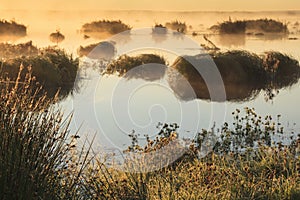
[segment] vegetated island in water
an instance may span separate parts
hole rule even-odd
[[[81,31],[83,34],[84,32],[85,37],[104,38],[117,34],[122,32],[131,30],[131,28],[130,26],[125,24],[120,20],[111,20],[113,21],[107,20],[101,20],[97,21],[94,21],[90,23],[86,23],[82,26]]]
[[[155,24],[153,28],[152,29],[152,34],[166,34],[167,32],[167,27],[162,25],[163,24]]]
[[[259,93],[262,90],[266,91],[266,100],[270,100],[275,96],[279,89],[290,86],[298,82],[300,75],[300,67],[298,61],[290,57],[279,52],[266,52],[262,55],[259,55],[245,51],[233,50],[235,51],[219,52],[211,53],[211,55],[202,55],[178,57],[170,68],[174,69],[172,78],[168,80],[171,87],[178,96],[180,98],[184,100],[190,100],[195,98],[212,100],[213,101],[224,101],[221,99],[212,99],[205,81],[205,77],[202,77],[194,66],[189,62],[197,63],[203,67],[203,63],[209,65],[211,57],[221,75],[226,93],[226,101],[246,101],[255,98]],[[223,87],[219,85],[213,85],[214,90],[222,89]],[[194,94],[189,93],[187,87],[192,87]],[[181,75],[174,78],[174,74],[177,70]],[[182,80],[187,80],[186,85]],[[209,68],[213,66],[205,66]]]
[[[239,20],[233,21],[230,19],[228,20],[218,24],[211,27],[210,30],[217,32],[221,34],[249,34],[262,35],[266,33],[268,33],[287,34],[288,32],[287,24],[282,23],[282,22],[271,19],[267,19],[247,20]]]
[[[54,43],[58,43],[57,44],[61,42],[65,39],[65,37],[61,32],[57,30],[56,32],[50,34],[49,37],[50,41]]]
[[[181,22],[177,20],[169,22],[168,21],[165,25],[167,28],[181,33],[186,33],[187,31],[187,26],[185,22]]]
[[[0,20],[0,36],[11,36],[22,37],[27,35],[27,27],[25,25],[19,24],[13,20],[9,22],[10,21],[4,20]]]
[[[169,68],[166,67],[167,63],[163,57],[153,54],[142,54],[135,56],[123,55],[107,64],[102,74],[110,75],[115,74],[127,79],[142,79],[148,81],[154,81],[163,78],[167,72],[167,80],[171,88],[179,99],[187,101],[195,99],[201,99],[215,101],[225,101],[239,102],[253,100],[261,91],[265,91],[265,101],[272,100],[278,93],[280,89],[294,85],[299,81],[300,75],[300,69],[299,62],[290,56],[274,51],[266,52],[261,55],[242,50],[233,50],[224,52],[213,51],[206,55],[202,54],[193,56],[186,56],[178,57]],[[214,91],[225,89],[226,94],[226,98],[218,95],[212,99],[206,80],[196,68],[200,68],[204,70],[208,70],[215,65],[222,79],[222,83],[215,83],[211,86]]]
[[[115,74],[122,76],[127,79],[143,79],[148,81],[152,81],[161,79],[164,75],[166,70],[166,62],[164,58],[158,55],[152,54],[139,54],[141,55],[133,56],[123,55],[117,59],[109,63],[103,73],[108,75]]]

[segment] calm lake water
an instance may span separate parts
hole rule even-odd
[[[242,110],[245,106],[256,109],[257,114],[264,116],[282,114],[281,121],[286,131],[300,132],[299,110],[300,92],[299,82],[287,88],[280,89],[278,94],[271,100],[266,101],[264,91],[260,91],[258,95],[250,100],[238,101],[213,102],[203,99],[197,99],[185,101],[177,98],[168,81],[167,73],[159,79],[152,81],[136,78],[121,78],[114,75],[107,76],[100,75],[99,66],[91,64],[87,65],[88,59],[82,57],[77,82],[78,87],[75,93],[59,103],[66,114],[74,111],[74,117],[72,123],[72,130],[80,129],[80,133],[92,135],[96,133],[95,145],[101,144],[107,148],[113,147],[124,149],[130,142],[128,135],[134,130],[143,138],[144,133],[154,137],[160,131],[156,128],[157,122],[170,123],[176,123],[180,126],[179,132],[182,137],[193,137],[200,129],[210,129],[216,122],[216,127],[220,127],[224,122],[233,122],[231,112],[238,108]],[[131,34],[123,37],[113,37],[109,40],[115,40],[117,51],[116,56],[124,54],[136,55],[142,53],[154,53],[164,56],[171,66],[178,55],[195,55],[203,52],[199,44],[207,44],[202,35],[209,33],[207,29],[211,26],[228,19],[247,19],[270,18],[288,23],[290,32],[288,36],[269,35],[259,36],[223,36],[215,34],[208,35],[209,39],[224,51],[229,50],[247,50],[258,54],[272,50],[282,52],[300,61],[300,26],[294,24],[300,21],[300,11],[286,12],[162,12],[140,11],[84,11],[72,12],[50,11],[46,12],[34,11],[0,11],[1,17],[8,20],[13,19],[28,26],[28,36],[10,42],[17,43],[26,42],[30,40],[39,47],[52,45],[49,40],[49,34],[59,29],[67,38],[58,46],[77,56],[77,49],[82,46],[102,41],[92,38],[84,39],[79,30],[84,23],[102,19],[120,20],[133,27]],[[156,23],[164,23],[176,20],[185,21],[189,27],[188,32],[185,36],[179,36],[170,32],[162,37],[154,37],[151,33],[151,28]],[[198,32],[197,36],[193,37],[191,32]],[[289,40],[290,36],[299,40]]]

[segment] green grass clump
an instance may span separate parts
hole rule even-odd
[[[216,30],[220,33],[223,34],[244,34],[247,32],[251,33],[252,31],[259,33],[259,34],[264,33],[288,33],[288,30],[287,25],[282,23],[282,22],[271,19],[259,19],[255,20],[238,20],[234,21],[228,20],[230,21],[225,21],[219,24],[212,27],[211,28],[211,29]]]
[[[36,83],[31,73],[27,73],[24,80],[20,82],[21,78],[22,66],[13,87],[10,84],[6,79],[0,79],[0,84],[1,88],[0,93],[0,199],[76,199],[80,193],[79,190],[80,174],[85,164],[79,164],[75,158],[74,153],[77,135],[71,136],[69,129],[70,117],[64,118],[62,113],[54,109],[49,109],[49,105],[57,100],[54,98],[50,99],[43,95],[39,95],[39,89],[33,89]],[[85,154],[82,151],[82,158]]]
[[[116,21],[116,20],[109,21],[111,20],[100,20],[98,21],[94,21],[90,23],[86,23],[82,26],[81,30],[85,35],[90,36],[97,36],[97,34],[105,34],[112,35],[120,33],[126,31],[131,30],[131,28],[130,26],[125,24],[120,20]]]
[[[19,24],[17,22],[13,21],[10,22],[5,20],[0,20],[0,35],[10,35],[17,36],[21,37],[26,36],[27,32],[26,34],[27,29],[25,25]]]
[[[59,90],[61,90],[61,95],[65,95],[72,91],[76,77],[78,68],[78,59],[74,59],[64,51],[56,48],[49,47],[39,51],[39,54],[35,55],[31,55],[26,57],[17,57],[5,60],[0,62],[1,70],[1,77],[10,79],[11,81],[15,81],[17,77],[19,71],[19,67],[22,63],[25,66],[31,66],[32,75],[36,78],[37,82],[38,82],[43,86],[43,90],[47,91],[48,95],[54,95]],[[24,81],[25,74],[28,72],[26,68],[21,75],[21,82]]]

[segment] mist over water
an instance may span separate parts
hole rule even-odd
[[[47,46],[51,44],[49,40],[49,34],[58,30],[62,32],[66,37],[65,41],[59,45],[74,53],[78,45],[84,45],[99,41],[92,38],[84,39],[80,33],[81,26],[85,23],[97,20],[107,19],[110,20],[120,20],[134,28],[139,28],[152,27],[157,23],[165,24],[167,22],[178,20],[184,22],[189,26],[188,30],[188,34],[190,34],[194,31],[200,34],[203,33],[207,33],[207,29],[214,25],[230,18],[234,20],[269,18],[281,21],[289,24],[292,29],[295,22],[300,21],[300,11],[264,12],[178,12],[139,11],[52,11],[54,10],[44,11],[8,10],[1,10],[1,19],[14,20],[27,26],[27,36],[20,39],[11,39],[10,41],[18,43],[30,40],[33,40],[37,46]],[[234,47],[240,48],[249,47],[254,48],[251,43],[248,45],[249,40],[245,41],[245,38],[221,38],[217,37],[214,41],[219,45],[227,48]],[[203,41],[202,36],[193,38],[200,42]],[[268,38],[262,38],[272,42],[272,36]],[[296,33],[299,27],[291,31]],[[260,40],[258,37],[252,40]],[[276,37],[274,40],[281,39]]]

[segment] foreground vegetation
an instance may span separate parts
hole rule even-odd
[[[293,158],[294,155],[288,150],[278,150],[275,148],[265,148],[261,147],[257,152],[257,159],[247,159],[247,156],[233,156],[229,155],[225,157],[215,154],[211,154],[204,159],[191,159],[187,161],[178,162],[175,167],[164,168],[158,171],[146,173],[126,173],[115,170],[108,170],[103,166],[99,169],[92,170],[94,177],[88,180],[92,190],[91,197],[97,199],[279,199],[299,199],[300,191],[299,184],[299,160]]]
[[[70,118],[63,118],[63,114],[54,109],[48,109],[49,104],[56,102],[55,98],[48,100],[43,96],[39,96],[38,101],[34,100],[37,93],[32,86],[36,84],[29,70],[25,79],[24,84],[20,84],[21,72],[19,73],[13,88],[1,78],[0,114],[0,199],[218,199],[300,199],[300,162],[299,153],[300,143],[299,136],[295,133],[291,135],[289,143],[285,145],[278,140],[273,140],[278,136],[283,136],[284,132],[279,120],[272,120],[271,116],[261,117],[257,115],[253,109],[246,108],[244,115],[240,110],[236,110],[233,114],[235,121],[232,125],[226,123],[219,129],[201,130],[186,149],[186,153],[175,162],[166,167],[153,171],[140,173],[129,167],[127,171],[121,171],[102,161],[106,154],[91,154],[90,145],[86,145],[81,148],[77,147],[79,135],[69,131]],[[160,124],[161,131],[155,139],[148,138],[148,143],[144,146],[139,146],[135,134],[131,135],[133,142],[128,148],[126,152],[133,152],[143,154],[158,150],[178,138],[177,124]],[[218,135],[211,150],[202,155],[206,144],[205,139],[214,135]],[[20,92],[24,95],[18,95],[16,91]]]
[[[57,100],[54,98],[50,99],[43,95],[38,95],[40,89],[32,89],[37,83],[29,72],[21,84],[21,76],[22,68],[13,87],[5,79],[1,79],[0,108],[0,199],[68,199],[75,196],[72,194],[76,189],[76,184],[79,174],[73,173],[71,176],[69,163],[72,147],[74,141],[69,134],[68,127],[71,119],[64,119],[61,113],[53,110],[49,111],[48,106]]]

